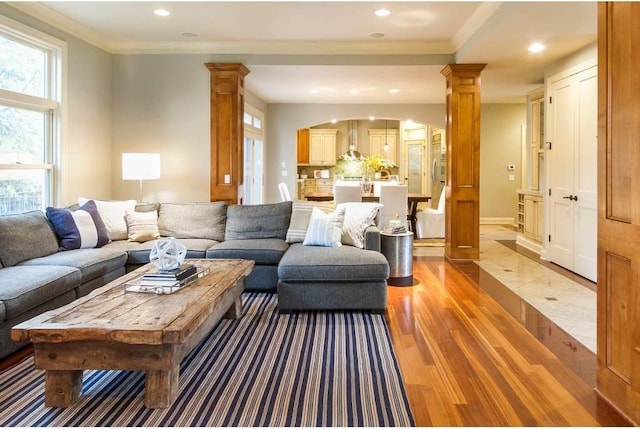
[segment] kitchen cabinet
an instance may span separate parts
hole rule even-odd
[[[328,166],[336,165],[336,153],[337,133],[337,129],[310,129],[309,134],[309,165]]]
[[[305,164],[309,164],[309,131],[308,127],[307,129],[299,129],[297,132],[297,163],[305,165]]]
[[[524,191],[518,191],[517,228],[517,233],[516,243],[539,254],[541,253],[542,247],[544,224],[544,202],[543,197],[540,193],[532,191]]]
[[[397,152],[398,130],[394,129],[369,129],[369,155],[381,155],[383,158],[388,159],[397,164]],[[385,141],[388,145],[388,150],[384,152]]]

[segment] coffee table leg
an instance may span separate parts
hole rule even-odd
[[[179,373],[179,365],[169,370],[150,370],[146,371],[145,388],[144,402],[146,407],[151,408],[169,408],[176,398],[178,393]]]
[[[238,297],[234,302],[229,308],[226,313],[225,312],[224,318],[229,319],[240,319],[242,315],[243,311],[242,301],[242,297]]]
[[[83,370],[45,370],[45,406],[50,407],[67,407],[73,404],[79,398],[82,388],[82,382]]]

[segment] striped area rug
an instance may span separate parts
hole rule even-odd
[[[308,312],[279,316],[277,310],[277,295],[249,293],[243,295],[245,313],[240,320],[222,320],[211,333],[181,364],[178,399],[170,408],[163,410],[146,409],[143,404],[144,376],[142,372],[91,370],[84,371],[83,393],[79,401],[67,409],[44,408],[44,372],[34,369],[33,356],[0,373],[0,426],[373,426],[415,426],[393,351],[384,316],[357,312],[332,313],[326,312]]]

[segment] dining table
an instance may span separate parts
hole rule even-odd
[[[408,206],[407,215],[407,219],[410,224],[410,229],[415,235],[416,233],[417,211],[419,203],[431,201],[431,196],[418,193],[409,193],[407,201]],[[309,201],[333,201],[334,195],[329,192],[314,192],[312,193],[306,194],[305,198]],[[377,196],[372,193],[363,193],[361,196],[361,202],[379,202],[379,196]]]

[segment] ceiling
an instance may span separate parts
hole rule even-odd
[[[59,2],[12,2],[8,4],[112,53],[118,54],[141,53],[201,54],[221,62],[242,62],[251,70],[245,81],[246,88],[268,103],[364,103],[375,104],[442,103],[444,99],[444,79],[440,72],[447,63],[487,63],[482,75],[482,102],[522,102],[525,94],[542,84],[546,66],[596,41],[597,21],[597,2],[425,2],[367,1],[347,2],[301,1],[275,2],[267,1],[203,2],[137,1],[65,1]],[[527,46],[534,42],[544,43],[547,49],[537,54],[528,53]],[[388,17],[377,17],[373,12],[383,6],[392,12]],[[159,17],[152,13],[159,6],[171,12],[171,16]],[[371,33],[382,33],[384,37],[371,37]],[[182,33],[194,33],[186,38]]]

